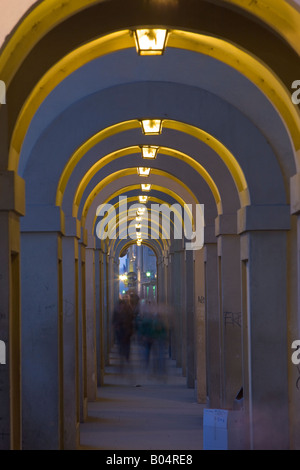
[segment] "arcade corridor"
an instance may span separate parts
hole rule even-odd
[[[122,392],[129,398],[148,394],[147,414],[163,428],[170,430],[175,422],[189,445],[202,449],[204,409],[234,410],[237,395],[243,393],[238,412],[243,424],[243,449],[300,449],[300,95],[300,0],[65,0],[0,0],[0,439],[0,449],[49,449],[112,448],[133,446],[130,442],[108,440],[116,416],[124,416]],[[144,375],[131,378],[116,372],[116,343],[135,335],[135,341],[145,341],[146,334],[128,332],[132,326],[148,318],[155,320],[156,347],[160,349],[158,324],[166,324],[168,373],[164,382],[154,375],[148,383]],[[154,427],[150,445],[178,447],[178,437],[157,443]],[[149,268],[142,254],[148,248],[153,258]],[[124,311],[132,324],[124,335]],[[139,318],[136,294],[142,307]],[[166,406],[166,421],[159,410]],[[127,255],[126,269],[119,269]]]

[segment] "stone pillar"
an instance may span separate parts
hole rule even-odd
[[[186,374],[185,366],[186,364],[185,360],[186,354],[186,322],[185,307],[184,303],[185,299],[184,295],[185,291],[184,286],[185,279],[184,266],[184,251],[175,244],[172,264],[173,296],[173,318],[175,350],[174,360],[175,358],[177,367],[182,367],[184,377]]]
[[[108,299],[108,259],[107,254],[104,248],[102,248],[103,256],[103,321],[104,343],[104,356],[105,366],[109,365],[109,340],[108,342],[109,334],[108,335],[109,328],[109,322]]]
[[[103,254],[102,250],[100,248],[97,252],[97,260],[96,262],[98,265],[96,280],[96,293],[97,297],[96,308],[96,317],[97,339],[97,378],[98,386],[103,385],[104,381],[105,364],[104,343],[104,282]]]
[[[63,449],[64,433],[64,383],[63,307],[63,298],[62,283],[63,279],[61,230],[62,222],[59,208],[40,206],[27,207],[27,216],[22,220],[21,229],[21,268],[22,290],[22,348],[23,448],[33,450],[52,450]]]
[[[0,364],[0,450],[20,450],[22,445],[22,429],[21,414],[22,410],[21,397],[21,325],[20,302],[20,233],[19,216],[25,214],[25,193],[24,182],[19,176],[12,172],[0,171],[0,178],[0,306],[0,340],[5,343],[6,364]],[[0,131],[2,139],[0,146],[3,151],[1,155],[5,155],[3,145],[5,141],[6,130],[5,125]],[[6,123],[6,107],[0,106],[1,125]]]
[[[249,445],[251,449],[259,449],[276,450],[289,448],[288,374],[287,335],[287,237],[286,232],[290,225],[289,206],[247,206],[238,212],[238,229],[241,234],[241,248],[243,293],[242,306],[245,410],[249,419]]]
[[[219,296],[220,318],[220,338],[221,360],[221,386],[222,395],[221,404],[222,408],[232,409],[236,397],[242,386],[243,381],[242,374],[242,348],[241,325],[241,286],[240,263],[240,241],[239,237],[236,233],[237,226],[236,219],[236,215],[220,215],[216,220],[216,233],[218,241]]]
[[[108,310],[107,315],[108,337],[108,351],[109,353],[114,343],[113,331],[112,326],[112,317],[114,306],[114,261],[113,257],[108,254],[107,257],[107,288]]]
[[[79,247],[78,243],[80,236],[80,231],[76,219],[66,219],[66,235],[62,239],[63,261],[63,319],[64,371],[64,450],[73,450],[79,447],[80,402],[79,401],[80,394],[79,379]]]
[[[157,270],[157,276],[158,282],[157,280],[158,286],[158,293],[159,297],[158,298],[160,303],[164,303],[165,301],[165,289],[164,282],[165,284],[164,267],[164,261],[163,257],[160,257],[159,261],[158,259]]]
[[[87,386],[87,343],[86,320],[86,245],[87,241],[84,232],[79,244],[80,274],[80,287],[79,291],[80,295],[80,304],[79,327],[79,359],[80,381],[80,419],[82,423],[87,419],[87,405],[88,401]]]
[[[185,253],[185,269],[186,293],[185,297],[186,301],[185,307],[186,317],[186,366],[187,388],[195,388],[195,330],[194,307],[194,258],[193,251],[187,250]]]
[[[86,249],[86,319],[86,333],[87,355],[87,396],[89,401],[95,401],[97,394],[97,368],[96,345],[96,310],[95,287],[95,251],[92,245],[94,241],[90,239],[88,246]]]
[[[173,310],[174,312],[173,298],[174,294],[173,289],[173,285],[175,281],[174,278],[173,268],[174,260],[174,253],[173,249],[169,251],[169,261],[168,284],[168,295],[167,304],[168,310],[167,308],[168,313],[169,341],[169,354],[172,359],[174,359],[175,349],[176,351],[175,342],[174,330],[173,319]]]
[[[98,247],[97,239],[96,241],[96,247],[94,255],[95,257],[95,320],[96,332],[95,330],[96,336],[96,369],[97,373],[96,378],[96,386],[98,387],[101,381],[101,366],[100,353],[101,343],[100,336],[101,332],[100,325],[100,315],[101,307],[100,303],[101,303],[100,293],[101,291],[100,280],[101,272],[100,274],[101,267],[101,263],[100,259],[101,257],[101,253]]]
[[[220,374],[220,337],[219,314],[218,281],[218,266],[217,243],[208,243],[207,240],[204,247],[205,251],[205,293],[206,315],[205,324],[206,322],[206,346],[207,368],[207,389],[208,403],[210,408],[220,408],[221,385]],[[216,237],[211,237],[210,241],[214,240]]]
[[[206,337],[205,314],[205,297],[204,252],[204,247],[203,249],[194,251],[195,267],[195,343],[196,365],[196,375],[197,389],[196,394],[198,403],[206,404],[207,396],[206,373]]]
[[[289,356],[295,352],[291,347],[293,342],[300,339],[300,172],[291,178],[291,212],[292,216],[291,227],[292,233],[289,234],[288,246],[289,264],[287,279],[290,295],[294,294],[289,305],[288,320],[288,346]],[[292,360],[289,360],[289,383],[290,423],[290,448],[293,450],[300,450],[300,422],[299,418],[300,414],[300,364],[294,364]]]

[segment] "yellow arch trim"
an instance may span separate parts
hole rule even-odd
[[[85,190],[92,179],[105,165],[119,158],[128,156],[129,154],[140,153],[140,146],[131,146],[113,152],[103,157],[88,170],[82,179],[75,194],[74,203],[78,208]],[[159,153],[168,155],[178,159],[190,165],[207,183],[214,197],[217,206],[221,203],[221,199],[219,191],[215,183],[210,175],[205,168],[191,157],[182,152],[164,147],[160,147]]]
[[[127,169],[120,170],[111,174],[105,178],[99,183],[95,187],[90,194],[86,200],[82,213],[82,217],[84,220],[87,214],[93,200],[97,195],[105,187],[117,179],[122,178],[127,176],[136,175],[136,168],[125,168]],[[152,174],[165,177],[175,182],[190,194],[191,198],[195,201],[196,205],[200,203],[192,191],[180,180],[169,173],[164,171],[152,168]],[[73,212],[73,217],[77,217],[78,213],[78,206],[74,199]],[[152,185],[152,189],[156,189],[160,186]],[[137,186],[140,187],[140,185]]]
[[[156,230],[154,230],[156,234],[157,233],[163,235],[164,232],[164,236],[161,237],[163,241],[164,240],[169,240],[166,237],[167,234],[163,226],[159,223],[157,225],[157,222],[153,221],[161,230],[161,232],[159,232]],[[125,215],[125,211],[124,211],[120,213],[115,225],[114,225],[112,230],[113,230],[117,227],[119,227],[122,223],[122,225],[125,223],[124,220],[120,219],[121,214]],[[152,222],[148,220],[147,223],[142,223],[142,228],[151,227],[150,222],[152,223]],[[133,221],[136,219],[133,217],[127,217],[127,220],[132,222]],[[109,235],[107,239],[110,240],[110,239]],[[101,224],[103,222],[102,220]],[[112,232],[107,232],[110,233]]]
[[[155,254],[158,261],[159,254],[157,251],[156,247],[152,246],[150,242],[146,240],[142,242],[142,245],[146,245],[147,246],[154,251]],[[135,242],[133,241],[128,241],[130,242],[126,243],[122,249],[122,251],[127,249],[130,246],[135,244]],[[113,255],[114,257],[116,253],[120,244],[123,241],[119,241],[119,242],[116,247],[116,248],[113,249]],[[163,250],[162,251],[163,253]]]
[[[300,56],[300,42],[299,38],[300,24],[300,15],[299,10],[286,2],[288,1],[276,0],[258,0],[250,2],[249,0],[225,0],[226,2],[237,6],[247,11],[257,17],[279,33]]]
[[[168,195],[178,202],[183,207],[186,203],[182,197],[178,194],[168,188],[158,185],[152,184],[152,190],[154,191],[156,190],[164,193]],[[92,203],[94,199],[98,194],[94,189],[86,201],[83,211],[82,219],[81,222],[83,228],[85,223],[86,216]],[[130,185],[118,190],[113,193],[107,198],[105,203],[113,198],[117,197],[122,194],[140,188],[140,184],[136,185]],[[190,220],[194,221],[192,215],[187,211],[190,216]],[[95,224],[95,218],[93,222]],[[194,228],[194,222],[193,225]]]
[[[167,239],[165,239],[159,235],[161,234],[160,233],[158,229],[154,227],[153,226],[153,231],[160,236],[159,237],[159,238],[154,240],[160,241],[159,243],[160,247],[162,242],[163,245],[165,250],[167,248],[169,244]],[[108,239],[107,245],[114,246],[115,243],[118,238],[114,239]],[[145,230],[140,232],[146,236],[148,237],[143,239],[144,240],[149,239],[148,232]],[[119,221],[116,225],[117,229],[118,228],[120,224]],[[117,230],[117,233],[119,233],[119,230]],[[142,227],[145,229],[146,229],[146,227]],[[110,244],[109,242],[110,240]]]
[[[41,38],[59,23],[65,20],[69,17],[91,6],[100,2],[102,0],[85,0],[84,3],[80,0],[74,0],[67,2],[61,2],[61,0],[47,0],[36,6],[22,21],[5,46],[0,63],[0,76],[5,81],[8,87],[18,68],[24,59]],[[299,40],[300,22],[300,13],[295,4],[295,8],[286,1],[278,0],[257,0],[253,3],[248,0],[224,0],[227,2],[247,11],[257,17],[279,33],[300,56],[300,44]]]
[[[121,205],[117,201],[107,213],[107,218],[109,218],[112,213]],[[162,199],[151,197],[151,203],[156,202],[160,204],[166,204]],[[137,201],[137,197],[131,197],[127,199],[127,203],[129,203]],[[104,224],[105,223],[106,225],[106,221],[104,221],[104,217],[100,223],[100,232],[102,232]],[[118,214],[118,220],[124,215],[126,211],[123,211]],[[95,216],[92,233],[94,233],[95,229],[95,225],[97,218],[97,216]],[[129,217],[128,216],[128,221],[129,219],[133,220],[133,218]],[[175,223],[171,220],[172,226]],[[167,204],[169,207],[172,205],[168,204]],[[107,205],[107,202],[103,203]],[[178,212],[176,216],[179,216]],[[164,214],[161,215],[164,216]],[[153,211],[156,212],[158,211]]]
[[[243,172],[238,162],[230,151],[218,140],[210,134],[196,127],[189,124],[173,120],[166,119],[162,121],[164,128],[183,132],[194,137],[203,142],[215,151],[223,161],[229,170],[233,178],[239,194],[241,206],[250,205],[250,198],[246,180]],[[110,127],[106,128],[93,136],[80,147],[76,150],[67,163],[61,175],[57,190],[56,199],[56,205],[59,206],[62,204],[64,193],[70,177],[77,164],[92,147],[98,144],[106,138],[121,132],[131,129],[141,128],[141,123],[137,120],[132,120],[119,123]],[[201,168],[208,174],[206,170],[195,160],[190,157],[189,163],[198,173]],[[218,205],[220,196],[217,187],[215,187],[217,192],[214,196]],[[103,161],[103,158],[109,158],[112,154],[102,158],[99,163]]]
[[[252,82],[266,95],[278,110],[288,128],[296,150],[300,149],[300,112],[297,106],[293,105],[290,92],[281,82],[271,69],[249,53],[228,42],[215,37],[183,31],[174,30],[169,33],[168,46],[192,51],[210,56],[232,67],[248,78]],[[8,170],[17,170],[21,147],[31,121],[38,108],[52,90],[67,76],[88,62],[101,56],[115,51],[135,46],[131,30],[123,30],[97,39],[80,47],[66,56],[50,69],[41,79],[25,103],[19,116],[13,134],[9,155]]]

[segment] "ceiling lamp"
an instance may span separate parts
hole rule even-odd
[[[148,197],[149,196],[139,196],[139,202],[142,203],[147,203]]]
[[[142,146],[141,151],[142,149],[142,157],[145,159],[155,159],[157,155],[159,148],[160,147],[154,146]]]
[[[136,246],[141,246],[143,240],[142,239],[138,239],[136,243],[138,245]]]
[[[152,185],[150,184],[141,184],[141,187],[142,191],[147,191],[147,192],[151,190]]]
[[[141,121],[142,130],[145,135],[160,135],[162,131],[162,120],[160,119],[146,119]]]
[[[139,167],[137,168],[137,172],[139,176],[143,176],[148,177],[150,174],[151,168]]]
[[[167,29],[136,29],[134,36],[135,36],[136,48],[139,55],[162,55],[165,51],[167,36]]]
[[[141,222],[142,221],[142,217],[138,216],[137,215],[136,220],[137,222]]]
[[[135,228],[137,229],[141,229],[141,224],[135,224]]]
[[[137,210],[137,215],[140,216],[144,214],[146,210],[146,208],[144,207],[139,207]]]
[[[141,239],[141,233],[137,232],[136,231],[136,235],[137,239]]]

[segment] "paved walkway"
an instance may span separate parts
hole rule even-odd
[[[110,365],[106,370],[104,385],[98,389],[98,396],[97,401],[89,404],[88,409],[89,420],[81,426],[80,439],[81,449],[121,450],[202,450],[203,432],[202,424],[204,406],[197,403],[195,397],[195,391],[186,388],[186,379],[182,377],[181,370],[176,367],[173,361],[167,359],[167,374],[159,376],[149,373],[141,372],[140,360],[137,349],[135,348],[132,365],[121,375],[117,352],[111,354]]]

